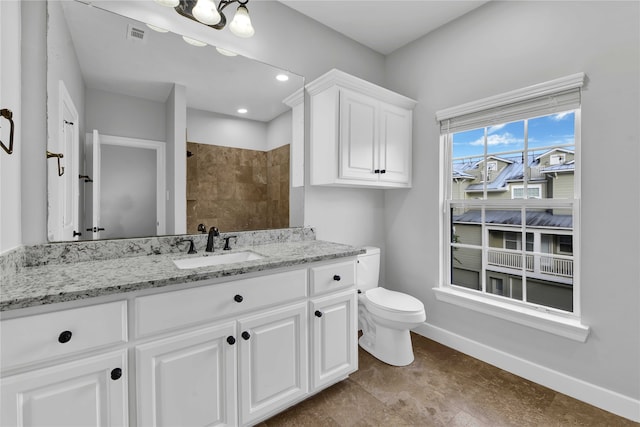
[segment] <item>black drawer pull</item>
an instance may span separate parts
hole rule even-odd
[[[68,331],[64,331],[61,333],[60,334],[58,338],[59,343],[66,343],[70,341],[72,336],[72,332]]]
[[[334,281],[340,281],[341,279],[342,278],[338,275],[334,275],[333,278]]]
[[[228,336],[226,340],[229,345],[234,345],[236,341],[236,339],[232,336]]]
[[[322,311],[316,310],[314,314],[315,314],[315,316],[319,318],[323,316],[323,313],[321,312]]]
[[[238,302],[236,303],[241,303],[243,301],[243,297],[240,295],[235,295],[234,297],[234,301]]]
[[[250,336],[251,336],[249,332],[245,331],[241,333],[241,335],[244,340],[249,340]]]
[[[112,370],[110,374],[112,380],[117,380],[121,378],[122,374],[122,370],[120,368],[116,368]]]

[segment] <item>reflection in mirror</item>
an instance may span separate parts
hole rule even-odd
[[[64,154],[61,161],[66,173],[59,177],[53,159],[48,163],[48,236],[51,241],[138,237],[167,234],[196,233],[199,224],[218,227],[221,232],[302,226],[303,187],[292,173],[298,156],[296,146],[301,143],[303,109],[300,96],[303,77],[238,55],[228,57],[212,46],[197,47],[186,43],[179,34],[155,31],[140,22],[76,1],[48,1],[48,86],[48,151]]]

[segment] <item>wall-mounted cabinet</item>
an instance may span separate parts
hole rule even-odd
[[[412,114],[416,101],[355,77],[334,69],[306,86],[310,99],[310,180],[312,185],[388,188],[407,188],[411,186]]]

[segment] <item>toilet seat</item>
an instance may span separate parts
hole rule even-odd
[[[423,302],[409,295],[379,287],[365,291],[363,300],[370,313],[385,319],[392,321],[414,323],[422,323],[426,318]]]
[[[377,287],[366,291],[365,294],[370,302],[372,304],[381,309],[393,312],[412,312],[425,310],[422,302],[416,298],[403,293],[389,290],[381,287]]]

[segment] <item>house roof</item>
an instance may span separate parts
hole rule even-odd
[[[575,161],[571,161],[563,164],[557,165],[548,166],[540,170],[541,173],[545,173],[566,172],[571,172],[575,171]]]
[[[574,151],[561,148],[556,148],[551,150],[550,150],[538,156],[533,160],[538,161],[541,159],[541,158],[554,152],[561,152],[569,154],[574,154]]]
[[[573,228],[572,215],[559,215],[551,213],[547,211],[532,211],[528,210],[526,214],[526,225],[532,227],[557,228]],[[485,223],[489,224],[510,225],[521,225],[522,220],[520,211],[508,210],[487,210],[485,212]],[[451,218],[453,223],[474,223],[481,224],[481,210],[470,210],[460,215],[455,215]]]

